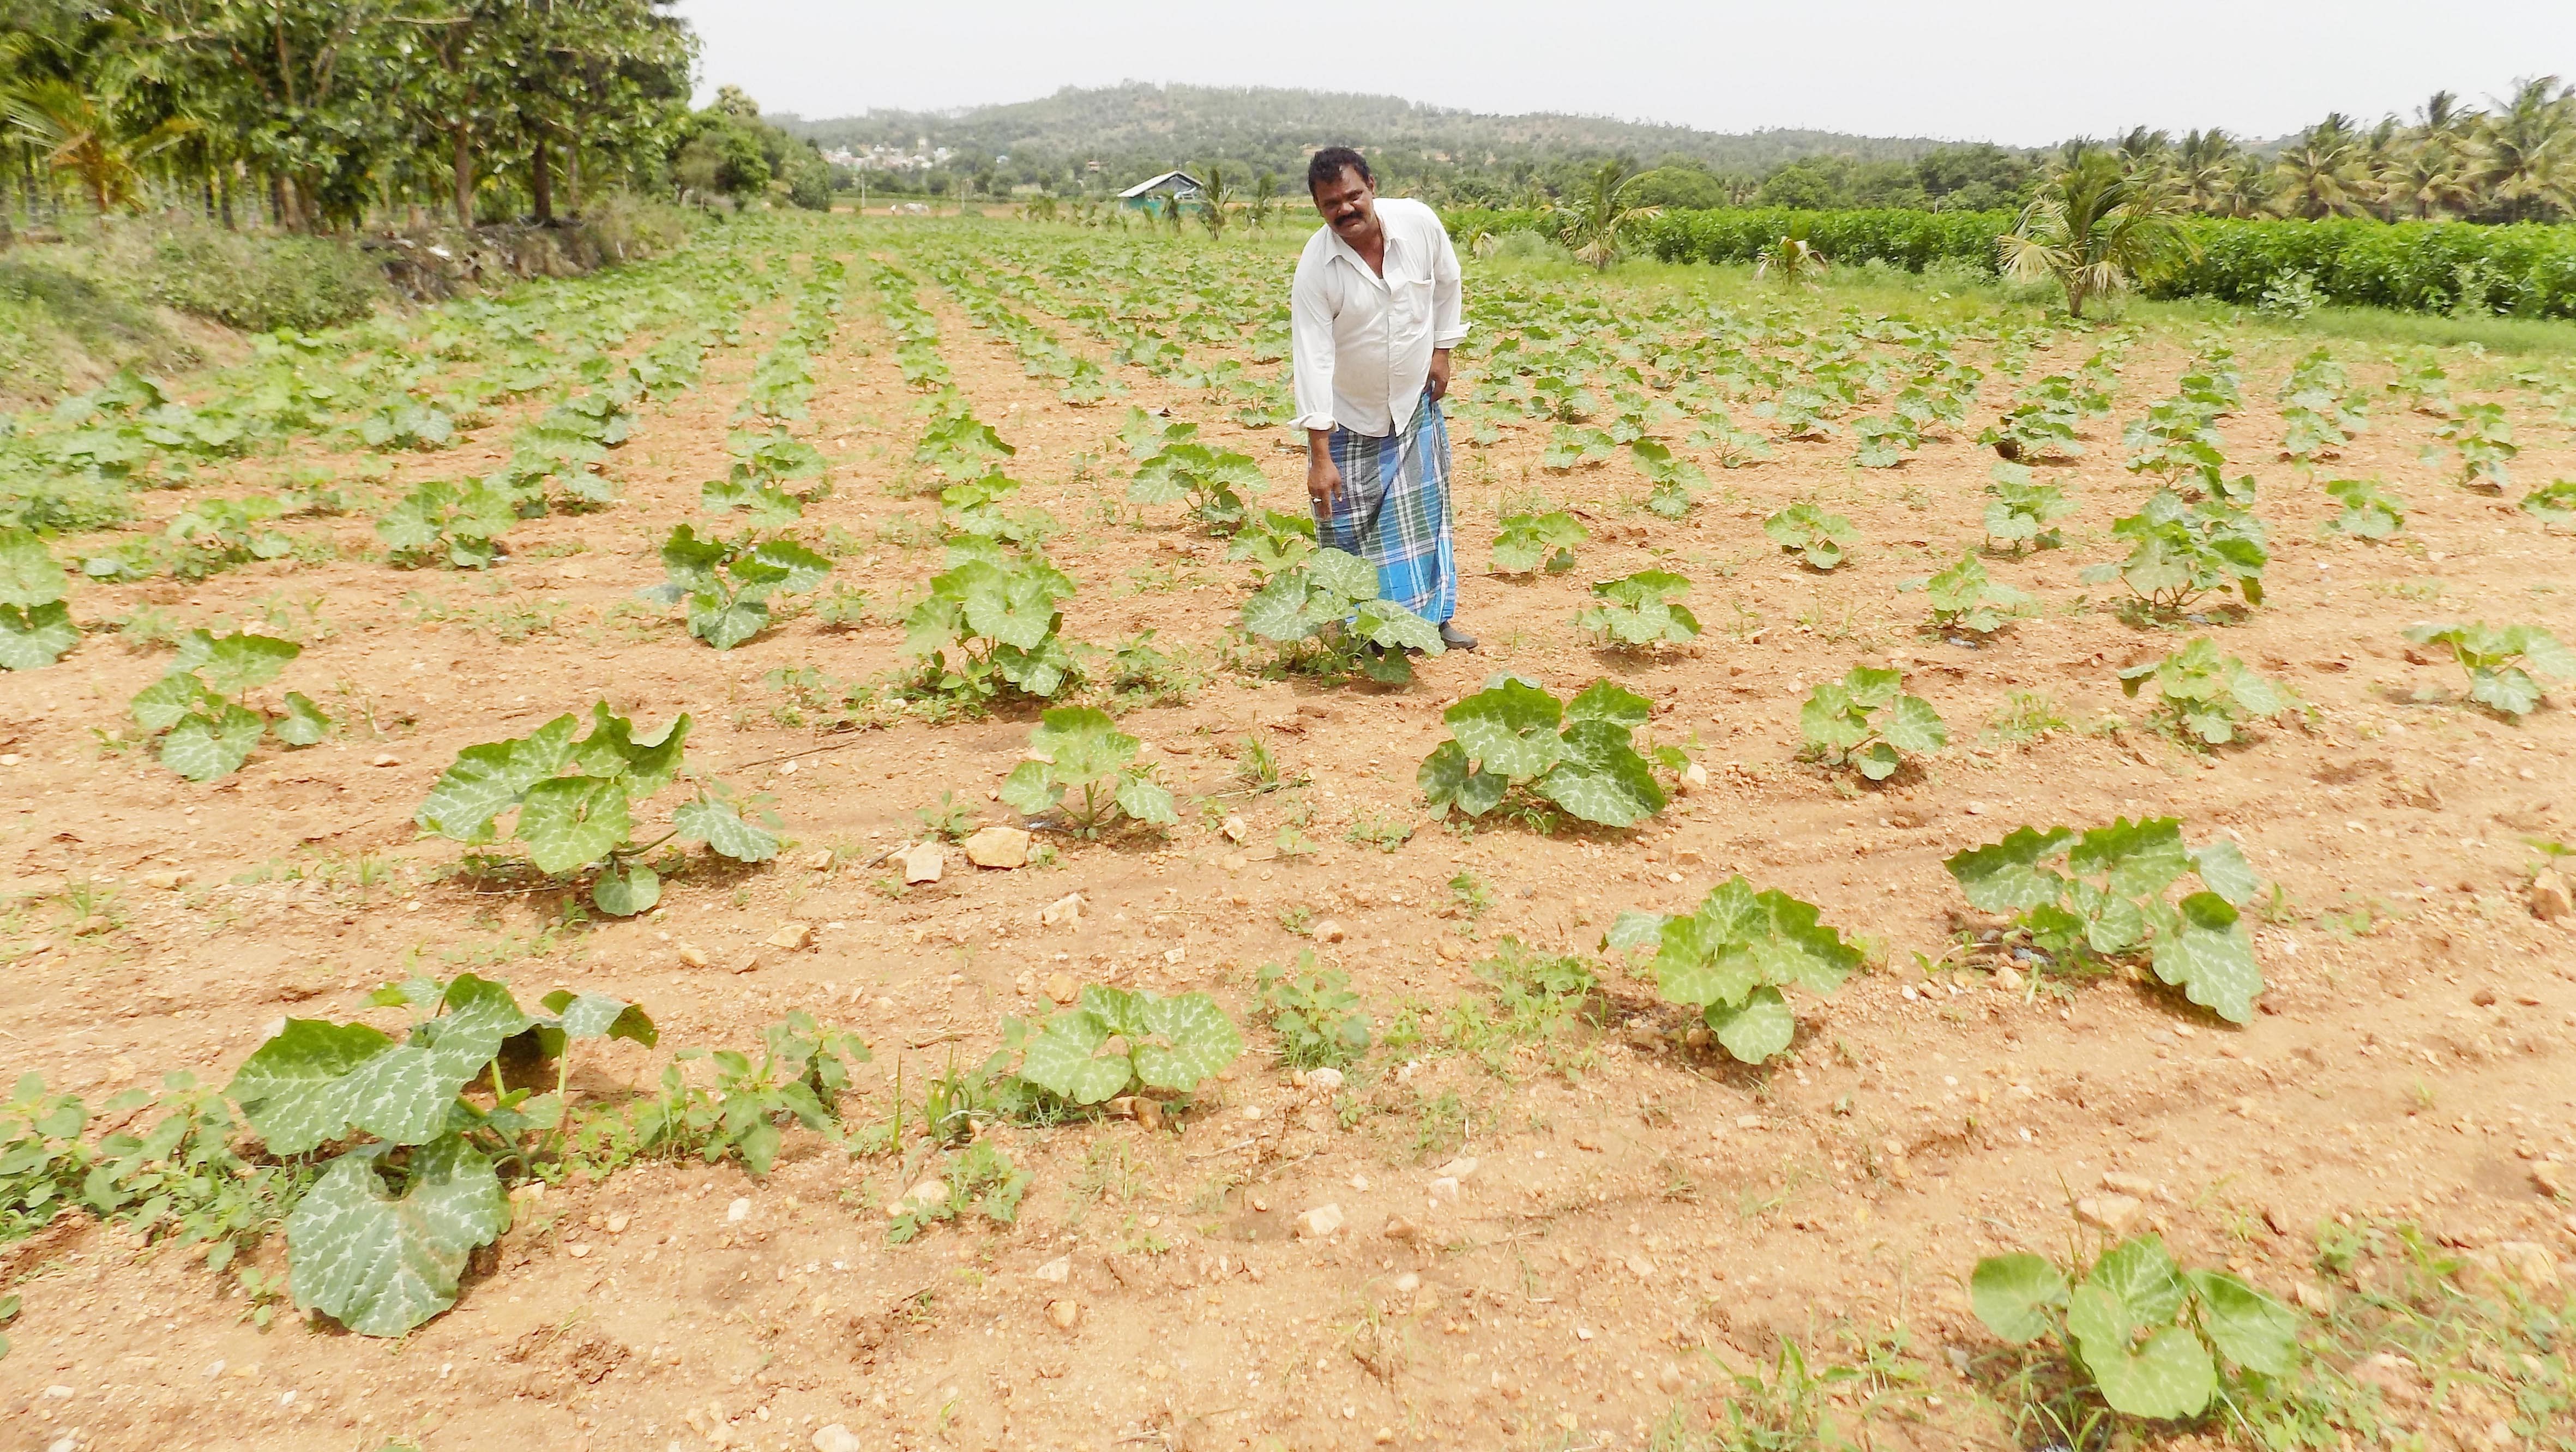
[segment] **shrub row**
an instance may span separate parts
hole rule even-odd
[[[1914,272],[1939,259],[1961,260],[1990,271],[1994,268],[1994,238],[2014,221],[2013,212],[1930,212],[1902,209],[1813,211],[1778,208],[1670,210],[1644,226],[1643,249],[1662,261],[1751,264],[1762,250],[1796,227],[1805,226],[1811,245],[1839,264],[1877,259]],[[1528,210],[1493,211],[1468,208],[1447,217],[1453,236],[1470,239],[1479,232],[1546,229],[1542,215]]]
[[[2427,312],[2450,311],[2467,291],[2469,307],[2525,316],[2576,317],[2576,227],[2535,224],[2484,226],[2465,223],[2382,223],[2365,219],[2319,221],[2198,219],[2185,223],[2199,255],[2148,290],[2155,296],[2208,296],[2231,302],[2255,303],[2275,280],[2302,271],[2313,275],[2318,295],[2332,303]]]
[[[2190,261],[2146,288],[2153,297],[2205,296],[2232,303],[2255,304],[2273,283],[2295,273],[2310,274],[2319,297],[2330,303],[2423,312],[2450,311],[2459,306],[2519,316],[2576,317],[2576,226],[2398,222],[2346,219],[2319,221],[2195,218],[2184,224],[2198,251]],[[1666,262],[1750,263],[1770,243],[1802,223],[1813,246],[1838,264],[1878,259],[1914,271],[1944,259],[1990,271],[1995,265],[1995,238],[2015,220],[2011,212],[1932,213],[1908,210],[1796,211],[1777,207],[1666,212],[1643,228],[1643,250]],[[1448,217],[1453,236],[1545,228],[1535,212],[1465,209]]]

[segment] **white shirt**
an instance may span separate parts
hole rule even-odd
[[[1291,291],[1293,376],[1298,426],[1310,429],[1344,428],[1371,437],[1387,436],[1413,417],[1435,350],[1453,347],[1466,336],[1460,268],[1451,242],[1435,212],[1423,202],[1380,198],[1374,206],[1386,240],[1383,277],[1328,226],[1320,227],[1301,252]]]

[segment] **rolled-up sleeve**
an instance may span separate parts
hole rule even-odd
[[[1430,230],[1435,240],[1433,259],[1434,296],[1433,301],[1433,347],[1440,350],[1451,349],[1464,340],[1469,330],[1463,318],[1463,290],[1460,266],[1453,244],[1445,228],[1435,220]]]
[[[1293,392],[1299,428],[1328,430],[1334,427],[1334,368],[1335,346],[1334,319],[1326,292],[1329,261],[1311,256],[1301,259],[1292,281],[1291,313]]]

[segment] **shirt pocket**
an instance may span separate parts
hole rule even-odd
[[[1400,334],[1422,330],[1428,326],[1433,305],[1434,283],[1429,278],[1417,279],[1408,278],[1391,284],[1389,290],[1389,311],[1396,330]]]

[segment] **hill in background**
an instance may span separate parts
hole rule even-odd
[[[1760,178],[1787,162],[1819,155],[1902,166],[1941,146],[1927,138],[1880,138],[1789,128],[1728,135],[1687,127],[1552,113],[1494,115],[1414,103],[1395,97],[1292,89],[1165,86],[1133,82],[1109,88],[1067,88],[1043,99],[942,112],[879,110],[853,117],[813,121],[774,112],[767,119],[829,151],[922,158],[985,191],[1028,184],[1056,191],[1112,191],[1162,170],[1217,161],[1250,177],[1267,172],[1293,190],[1311,150],[1334,143],[1360,146],[1388,183],[1474,199],[1505,200],[1512,190],[1605,157],[1620,156],[1641,167],[1684,166],[1721,177]]]

